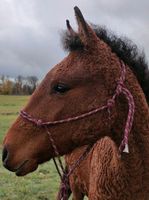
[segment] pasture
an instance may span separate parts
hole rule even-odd
[[[24,177],[18,177],[13,173],[3,168],[2,163],[0,158],[0,200],[54,200],[56,197],[56,191],[58,190],[59,182],[59,177],[58,177],[54,166],[53,165],[52,161],[46,163],[40,166],[39,167],[35,172],[28,175]],[[26,102],[29,97],[27,96],[0,96],[0,144],[2,144],[2,141],[6,131],[13,122],[17,116],[18,112],[23,106]],[[0,156],[1,158],[2,145],[0,145]]]

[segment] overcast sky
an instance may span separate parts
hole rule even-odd
[[[69,19],[73,27],[76,28],[76,21],[75,21],[73,8],[76,4],[81,10],[85,18],[90,22],[96,24],[105,25],[118,34],[121,34],[130,38],[146,52],[147,61],[149,57],[149,0],[53,0],[0,0],[0,73],[14,77],[20,74],[25,76],[28,75],[35,75],[42,79],[49,69],[61,60],[66,54],[63,50],[60,43],[60,31],[65,28],[65,20]]]

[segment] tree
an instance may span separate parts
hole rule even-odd
[[[8,79],[5,79],[4,83],[2,85],[1,90],[2,94],[8,94],[8,95],[12,94],[13,88],[13,82]]]
[[[28,76],[27,79],[29,83],[30,87],[31,85],[32,92],[35,90],[38,82],[38,78],[35,76]]]
[[[23,76],[20,75],[19,74],[15,80],[15,82],[13,90],[14,94],[19,95],[23,94],[22,90],[23,82]]]

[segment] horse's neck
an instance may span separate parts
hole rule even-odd
[[[132,153],[134,154],[135,157],[135,152],[133,152],[135,147],[138,149],[139,153],[144,161],[144,165],[146,161],[149,162],[149,111],[149,107],[140,87],[133,88],[136,88],[132,91],[133,97],[134,95],[135,107],[135,112],[133,126],[132,130],[130,134],[130,152],[132,149]],[[148,156],[146,156],[147,154]]]
[[[113,187],[117,193],[117,198],[114,199],[143,200],[148,200],[149,190],[149,172],[148,168],[149,164],[149,109],[147,103],[144,98],[144,95],[140,96],[140,98],[136,98],[135,94],[133,94],[135,101],[136,108],[135,111],[135,116],[134,121],[133,128],[129,136],[129,153],[121,153],[121,159],[118,152],[118,148],[114,148],[120,144],[120,136],[117,141],[119,143],[116,145],[112,142],[113,140],[107,139],[107,145],[102,146],[96,151],[100,152],[99,158],[103,166],[101,172],[102,176],[101,184],[104,180],[105,185],[111,185],[111,181]],[[118,128],[114,127],[117,132],[114,133],[116,136],[118,132],[122,132],[126,117],[122,116],[122,118],[118,120],[117,124]],[[122,190],[125,198],[118,196],[120,194],[122,194]],[[122,125],[119,120],[123,120]],[[108,178],[106,177],[111,177],[112,175],[113,179]],[[127,114],[127,108],[124,113]],[[109,164],[105,165],[108,161],[109,159]],[[112,151],[111,156],[109,155]],[[106,199],[105,197],[102,199]],[[103,148],[103,153],[102,151]],[[102,188],[102,183],[101,186]]]
[[[129,68],[127,69],[126,80],[126,86],[130,91],[133,96],[135,105],[135,111],[133,125],[131,132],[129,136],[129,144],[130,148],[136,145],[139,149],[141,155],[142,154],[149,153],[149,107],[144,94],[134,75],[131,72]],[[123,101],[123,99],[121,99],[122,101],[123,102],[119,102],[118,109],[119,111],[118,116],[119,120],[123,123],[117,122],[116,123],[116,127],[118,127],[117,129],[120,133],[121,137],[122,135],[122,130],[124,130],[124,128],[126,121],[126,117],[128,113],[127,104],[126,106],[126,101]],[[124,106],[121,106],[121,103],[123,103]],[[121,139],[123,138],[118,138]],[[133,147],[132,150],[133,152]]]
[[[149,164],[149,107],[146,100],[142,90],[139,85],[138,82],[129,69],[127,70],[126,79],[126,86],[130,91],[132,94],[134,98],[135,106],[135,112],[132,130],[131,131],[129,135],[129,154],[125,153],[122,153],[122,158],[120,162],[122,161],[123,165],[123,170],[127,172],[125,178],[124,176],[123,182],[125,182],[126,176],[127,176],[131,192],[130,193],[139,191],[140,195],[144,191],[145,193],[149,193],[149,172],[148,168]],[[114,141],[115,141],[117,146],[119,146],[124,136],[124,129],[128,112],[128,105],[125,100],[123,95],[117,99],[116,105],[118,110],[116,120],[112,127],[111,136],[113,140]]]
[[[134,126],[132,132],[132,137],[130,137],[130,151],[132,150],[131,156],[132,160],[132,163],[134,160],[134,169],[138,168],[138,170],[141,174],[141,169],[142,171],[143,179],[142,179],[144,183],[144,187],[149,187],[149,172],[148,168],[149,164],[149,108],[147,103],[141,94],[139,99],[138,97],[135,101],[136,107],[134,122]],[[149,192],[149,189],[147,189],[148,190]]]
[[[136,185],[135,187],[138,187],[138,191],[142,186],[142,190],[147,191],[149,191],[149,172],[148,168],[149,164],[149,108],[143,93],[139,86],[138,87],[138,83],[134,82],[132,84],[130,89],[135,101],[135,113],[134,118],[133,127],[129,136],[129,154],[123,153],[122,155],[124,163],[124,165],[127,169],[128,173],[130,176],[130,185]],[[118,130],[121,131],[124,129],[123,125],[119,128],[122,128]],[[127,113],[127,109],[124,111],[126,116]],[[124,119],[124,115],[123,117],[123,121]]]

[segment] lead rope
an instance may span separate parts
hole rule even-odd
[[[61,160],[60,156],[54,141],[52,137],[51,133],[48,129],[46,125],[45,128],[49,136],[49,138],[51,142],[51,144],[54,150],[58,160],[59,166],[57,163],[55,158],[53,158],[53,161],[55,165],[57,171],[60,177],[61,181],[61,183],[58,196],[57,199],[58,200],[67,200],[68,198],[69,181],[67,174],[67,172],[65,168],[64,170],[63,164]]]
[[[89,145],[82,154],[76,162],[72,165],[70,169],[67,170],[67,167],[64,174],[63,172],[63,176],[61,182],[59,191],[58,195],[57,200],[68,200],[69,196],[68,191],[70,187],[69,184],[69,178],[70,176],[74,171],[80,164],[82,161],[86,159],[90,150],[92,146],[93,145]]]
[[[52,121],[48,121],[46,122],[41,119],[37,119],[33,117],[26,112],[22,110],[21,112],[20,110],[20,116],[38,127],[44,127],[46,130],[48,135],[51,142],[52,147],[58,160],[59,166],[57,163],[54,157],[53,159],[54,163],[61,180],[61,185],[59,193],[57,200],[68,200],[68,196],[67,193],[69,186],[69,176],[72,174],[76,167],[78,167],[81,162],[86,158],[91,148],[91,146],[88,147],[85,151],[74,164],[71,169],[70,168],[68,172],[64,169],[63,164],[60,158],[60,155],[55,144],[55,142],[52,137],[52,135],[48,129],[48,125],[53,125],[71,122],[71,121],[75,121],[86,117],[96,113],[103,110],[107,110],[110,115],[111,108],[113,108],[115,104],[116,98],[117,97],[122,93],[125,97],[128,103],[128,113],[125,127],[124,132],[123,140],[122,140],[120,145],[119,148],[120,153],[124,152],[129,153],[128,140],[129,135],[132,128],[133,120],[134,119],[135,105],[133,97],[131,93],[127,88],[124,83],[125,82],[126,68],[123,62],[121,62],[121,75],[119,80],[114,94],[111,99],[108,100],[106,105],[97,108],[90,111],[74,117],[71,117],[64,119]]]
[[[45,128],[49,137],[52,147],[54,150],[58,160],[59,166],[57,163],[54,157],[53,160],[53,161],[55,165],[57,171],[60,177],[61,181],[59,192],[57,198],[57,200],[66,200],[70,197],[68,197],[69,184],[69,177],[73,172],[79,165],[87,156],[89,151],[90,151],[92,145],[89,145],[83,153],[79,158],[72,166],[69,170],[68,172],[66,168],[64,170],[63,164],[61,160],[60,155],[53,139],[51,133],[48,129],[46,125]]]
[[[119,148],[120,153],[125,152],[125,153],[129,153],[128,140],[129,134],[132,128],[134,117],[135,110],[135,106],[134,99],[131,93],[127,88],[124,83],[125,82],[126,74],[126,69],[125,65],[121,62],[121,76],[118,82],[118,83],[115,94],[113,96],[109,101],[108,99],[108,111],[110,114],[110,109],[114,106],[116,97],[120,95],[121,94],[123,94],[127,100],[128,104],[128,113],[125,127],[124,132],[123,140],[122,140],[120,145]]]

